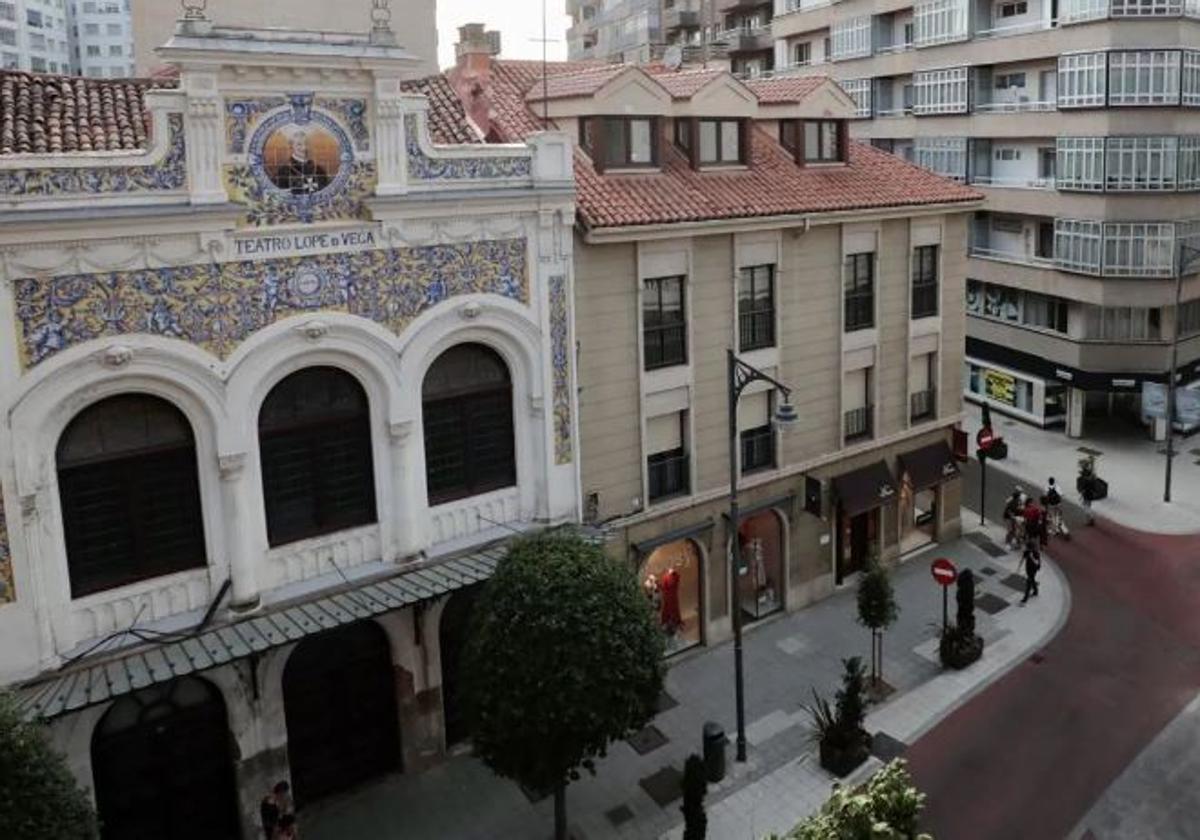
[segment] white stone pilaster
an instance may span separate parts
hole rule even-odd
[[[223,100],[219,93],[216,73],[185,72],[181,83],[187,96],[186,123],[186,136],[189,189],[192,204],[206,204],[223,203],[228,201],[222,178],[223,142],[222,120]]]
[[[225,510],[225,548],[229,563],[229,572],[232,585],[231,605],[236,611],[254,609],[259,603],[260,594],[257,573],[256,541],[253,537],[255,503],[251,472],[246,469],[247,454],[239,453],[219,457],[219,465],[223,502]]]
[[[404,118],[406,109],[399,77],[377,75],[375,83],[375,126],[376,132],[375,143],[378,181],[375,194],[382,196],[407,194],[408,190],[408,178]]]

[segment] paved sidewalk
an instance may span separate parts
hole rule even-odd
[[[870,713],[868,727],[907,743],[1005,669],[1037,648],[1057,627],[1068,610],[1069,595],[1051,564],[1044,566],[1041,595],[1025,607],[1013,606],[1021,595],[1014,587],[1017,555],[993,556],[998,529],[942,547],[932,547],[897,569],[893,577],[901,618],[885,638],[884,677],[898,690],[891,701]],[[811,700],[811,687],[830,697],[840,683],[842,657],[869,654],[869,631],[856,624],[855,590],[848,588],[811,607],[748,629],[745,646],[748,763],[736,764],[729,744],[729,776],[707,796],[711,836],[723,840],[755,840],[772,831],[786,830],[822,803],[834,781],[813,761],[807,716],[799,706]],[[596,771],[568,788],[568,817],[577,840],[671,837],[681,832],[678,785],[685,756],[700,751],[703,722],[720,721],[733,739],[732,645],[701,650],[670,668],[664,708],[642,737],[614,745]],[[552,801],[530,802],[515,784],[497,778],[471,756],[459,756],[426,773],[390,777],[365,789],[309,809],[301,815],[306,839],[337,840],[348,837],[393,838],[486,838],[496,840],[548,837],[552,829]],[[982,608],[978,613],[978,629],[988,643],[983,660],[962,673],[944,674],[936,659],[935,623],[940,623],[941,596],[928,571],[933,556],[946,556],[977,573]]]
[[[1109,483],[1109,497],[1094,504],[1095,513],[1130,528],[1166,534],[1200,533],[1200,434],[1176,439],[1173,463],[1172,504],[1163,503],[1165,456],[1161,451],[1165,444],[1147,440],[1121,421],[1094,421],[1089,424],[1087,438],[1067,439],[1061,428],[1042,430],[993,411],[994,430],[1009,443],[1009,457],[996,465],[1027,482],[1026,490],[1043,491],[1048,478],[1053,474],[1068,500],[1080,501],[1074,489],[1082,447],[1102,453],[1096,458],[1098,474]],[[980,425],[980,409],[968,406],[963,427],[969,432],[972,443]],[[1006,485],[995,492],[1008,492]]]

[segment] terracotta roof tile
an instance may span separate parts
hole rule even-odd
[[[786,77],[747,80],[746,84],[757,96],[761,104],[788,104],[801,102],[830,77],[821,75],[816,76]]]
[[[551,100],[581,96],[591,96],[613,78],[628,69],[624,64],[599,64],[569,73],[560,73],[548,77],[543,87],[543,81],[539,78],[530,89],[525,98],[532,102],[540,102],[543,98],[543,88],[549,93],[544,97]]]
[[[715,69],[672,70],[660,64],[648,65],[643,68],[671,94],[672,98],[678,100],[690,98],[716,78],[728,74],[725,70]]]
[[[981,194],[863,143],[851,142],[848,166],[798,167],[777,140],[757,125],[751,132],[749,168],[696,172],[663,131],[661,171],[633,174],[598,174],[587,155],[576,148],[577,207],[582,221],[589,227],[609,227],[756,217],[974,201],[981,198]],[[513,143],[542,128],[541,122],[526,105],[524,94],[541,78],[540,62],[496,61],[487,85],[493,136]],[[815,81],[796,79],[767,91],[767,97],[795,96],[806,87],[810,93],[824,78],[817,76]],[[570,73],[579,64],[550,64],[550,73]]]
[[[403,82],[400,87],[407,93],[424,95],[429,99],[428,124],[432,139],[438,144],[465,144],[482,142],[478,132],[469,122],[461,101],[445,76],[439,74],[421,79]]]
[[[3,70],[0,74],[0,155],[25,154],[51,154],[99,151],[132,151],[146,149],[148,142],[149,122],[143,96],[147,89],[175,86],[171,80],[100,80]]]

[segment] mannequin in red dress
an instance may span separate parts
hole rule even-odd
[[[680,576],[678,571],[673,567],[666,570],[662,575],[659,581],[659,589],[661,596],[661,621],[664,629],[669,633],[673,633],[683,625],[680,609],[679,594],[679,588]]]

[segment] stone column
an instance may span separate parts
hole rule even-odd
[[[407,111],[399,77],[377,76],[375,83],[375,98],[377,182],[376,194],[380,196],[402,195],[408,192],[408,182],[405,125],[404,120]]]
[[[182,85],[187,95],[186,128],[187,160],[191,204],[206,204],[223,203],[228,200],[222,177],[222,165],[224,146],[224,134],[222,129],[223,101],[219,94],[216,73],[185,72]]]
[[[1067,407],[1066,430],[1069,438],[1079,438],[1083,436],[1084,412],[1086,404],[1086,391],[1076,388],[1068,388],[1067,393]]]
[[[425,500],[416,498],[417,478],[422,462],[415,448],[420,442],[413,439],[413,421],[407,420],[390,424],[388,431],[390,460],[393,487],[392,520],[392,559],[396,562],[401,562],[418,554],[426,548],[428,540],[424,522],[418,514],[426,509]]]
[[[256,566],[259,552],[252,533],[253,511],[257,509],[250,472],[246,470],[247,456],[244,452],[219,457],[219,465],[223,502],[225,510],[225,548],[228,560],[232,591],[231,606],[236,611],[248,611],[257,607],[260,600]]]

